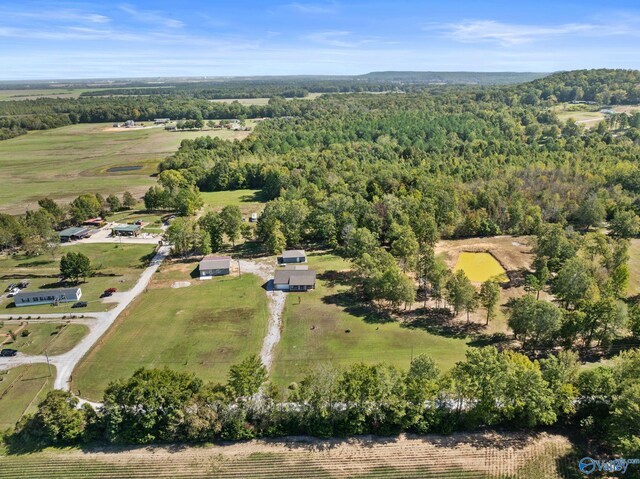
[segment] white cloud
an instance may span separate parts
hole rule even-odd
[[[79,23],[102,24],[108,23],[112,20],[107,16],[100,14],[89,12],[83,12],[76,10],[54,10],[32,11],[21,11],[4,9],[0,9],[0,17],[14,19],[24,19],[49,22],[70,22]]]
[[[441,30],[446,36],[463,43],[492,42],[507,46],[518,45],[547,39],[573,35],[592,36],[599,36],[622,35],[632,33],[634,29],[622,23],[612,25],[592,23],[571,23],[552,25],[511,24],[491,20],[472,20],[457,23],[435,24],[427,26],[425,30]]]
[[[294,2],[285,6],[296,11],[300,13],[307,14],[332,14],[337,12],[338,8],[337,4],[333,3],[304,3]]]
[[[128,14],[137,21],[145,23],[154,24],[170,28],[181,28],[186,25],[180,20],[168,17],[161,13],[156,11],[139,10],[128,4],[119,5],[119,9]]]

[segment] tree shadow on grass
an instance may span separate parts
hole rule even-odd
[[[366,323],[375,324],[381,324],[395,321],[391,316],[388,311],[380,310],[369,304],[360,302],[357,299],[350,291],[345,291],[322,297],[322,301],[326,304],[332,304],[340,307],[349,314],[358,317],[362,317]]]
[[[329,270],[324,272],[317,275],[317,279],[324,281],[329,288],[333,288],[339,285],[346,286],[352,286],[355,282],[353,278],[353,274],[348,271],[341,271]]]
[[[466,338],[470,336],[479,336],[486,326],[476,323],[468,323],[454,320],[454,315],[448,308],[419,308],[405,315],[405,319],[402,324],[402,327],[413,329],[421,329],[432,334],[452,338]]]

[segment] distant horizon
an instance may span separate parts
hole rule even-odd
[[[461,0],[454,6],[440,2],[411,0],[308,0],[221,2],[214,4],[193,0],[125,0],[109,4],[64,0],[27,0],[0,6],[0,81],[173,77],[213,77],[315,75],[356,75],[370,71],[505,72],[553,72],[563,70],[602,68],[639,69],[640,62],[640,7],[635,0],[617,0],[606,5],[594,0],[583,0],[577,9],[573,4],[548,0],[515,4],[506,0],[475,1]]]
[[[372,74],[385,73],[442,74],[446,73],[485,74],[540,74],[549,75],[563,71],[571,71],[569,70],[543,71],[521,71],[513,70],[493,71],[465,70],[376,70],[362,73],[348,74],[333,74],[329,73],[317,74],[280,74],[258,75],[245,74],[241,75],[177,75],[173,76],[163,75],[119,77],[75,77],[43,78],[20,78],[9,80],[0,80],[0,84],[17,83],[25,83],[29,82],[40,83],[73,82],[94,82],[150,80],[160,81],[181,80],[201,80],[248,79],[311,78],[354,78]]]

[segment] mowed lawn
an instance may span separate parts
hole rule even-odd
[[[83,360],[73,374],[72,390],[90,399],[99,400],[110,381],[128,377],[140,367],[169,367],[176,370],[193,372],[203,380],[225,381],[230,366],[251,354],[259,354],[266,331],[268,314],[266,296],[260,279],[249,274],[227,276],[205,281],[191,278],[190,274],[198,263],[178,264],[162,266],[162,271],[156,274],[147,291],[134,301],[88,355]],[[179,288],[171,288],[175,281],[189,281],[191,286]]]
[[[61,255],[71,251],[81,252],[89,257],[97,274],[78,284],[82,291],[82,301],[89,302],[86,308],[71,309],[72,303],[63,303],[56,306],[49,305],[29,306],[17,308],[13,306],[13,300],[5,295],[0,299],[0,311],[5,314],[10,314],[23,317],[35,313],[59,313],[72,312],[78,314],[91,311],[106,311],[114,307],[114,303],[104,302],[100,299],[100,294],[107,288],[114,287],[121,291],[128,290],[134,285],[154,251],[155,245],[147,244],[80,244],[60,247],[54,257],[43,255],[33,257],[0,255],[0,288],[3,293],[8,285],[22,279],[29,279],[30,284],[26,291],[75,286],[68,284],[59,284],[58,279]]]
[[[150,175],[155,174],[157,165],[163,159],[176,151],[182,140],[205,136],[215,136],[230,139],[243,138],[250,133],[225,130],[190,131],[184,132],[166,131],[161,127],[139,129],[111,128],[112,123],[81,124],[43,131],[32,131],[25,135],[0,142],[0,181],[11,188],[0,188],[0,212],[11,213],[20,213],[37,207],[37,200],[46,196],[66,202],[84,193],[118,194],[128,190],[139,196],[157,180]],[[138,171],[108,172],[109,168],[121,166],[142,166]]]
[[[203,192],[202,197],[204,201],[205,208],[210,209],[215,211],[219,211],[226,206],[239,206],[242,213],[247,219],[253,212],[260,213],[264,208],[265,201],[261,195],[261,190],[245,189],[240,190],[209,192]]]
[[[14,426],[23,415],[35,412],[38,405],[52,388],[56,373],[55,367],[51,366],[51,373],[49,377],[49,369],[45,363],[15,367],[6,371],[0,371],[0,431]]]
[[[5,320],[0,322],[0,342],[5,341],[2,347],[17,349],[19,352],[30,355],[40,355],[46,351],[49,356],[59,355],[69,351],[88,333],[88,327],[80,324],[30,323],[26,321],[11,321]],[[16,335],[15,341],[11,339],[10,330]],[[22,333],[26,331],[30,333],[26,336]]]
[[[384,362],[406,369],[409,365],[411,357],[423,353],[432,357],[442,369],[447,369],[463,358],[467,347],[465,340],[448,338],[434,335],[422,330],[405,328],[399,322],[368,322],[363,313],[359,313],[358,305],[348,304],[349,296],[339,294],[349,288],[336,281],[328,281],[330,277],[349,268],[349,263],[333,255],[319,255],[309,254],[309,267],[318,271],[319,278],[315,292],[288,294],[284,313],[282,338],[277,350],[271,379],[282,387],[301,379],[306,371],[319,364],[329,364],[340,367],[361,361],[369,364]]]

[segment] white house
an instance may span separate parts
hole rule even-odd
[[[38,305],[45,304],[53,304],[78,301],[82,296],[82,292],[80,287],[75,288],[53,289],[47,290],[25,291],[18,292],[14,297],[14,302],[17,307]]]

